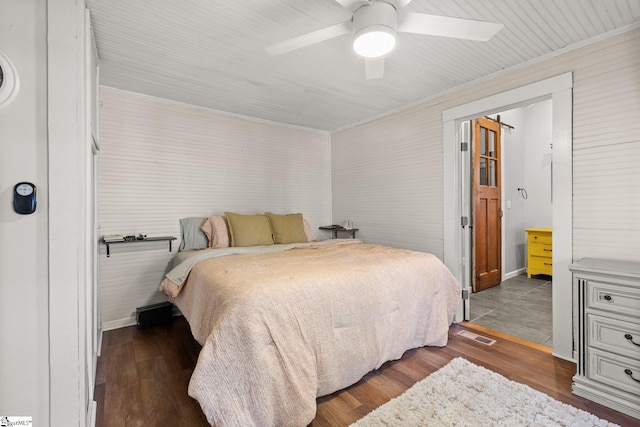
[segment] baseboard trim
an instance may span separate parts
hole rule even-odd
[[[506,280],[520,275],[526,272],[526,268],[522,268],[505,274],[503,280]]]
[[[132,317],[103,322],[102,325],[102,330],[107,331],[121,328],[135,325],[137,324],[135,316],[130,316]]]
[[[137,325],[137,321],[134,315],[130,317],[110,321],[102,322],[102,332],[122,328]],[[174,305],[172,313],[172,317],[182,316],[182,314],[178,308]],[[102,340],[99,341],[102,342]]]

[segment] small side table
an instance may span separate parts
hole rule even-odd
[[[352,238],[355,239],[355,233],[360,230],[358,228],[354,228],[348,229],[342,227],[328,226],[320,226],[319,229],[324,230],[332,231],[332,239],[336,239],[338,235],[338,232],[345,232],[350,233],[352,234]]]

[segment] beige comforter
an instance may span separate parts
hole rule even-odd
[[[180,292],[172,299],[188,319],[194,336],[203,346],[189,386],[189,394],[199,402],[210,423],[219,426],[305,426],[315,417],[317,398],[356,383],[366,373],[381,366],[386,361],[400,358],[406,350],[427,345],[444,346],[447,341],[447,333],[460,299],[460,286],[442,262],[430,254],[361,243],[357,240],[341,240],[328,244],[307,246],[276,252],[215,257],[198,262],[190,272],[184,284],[176,284],[165,278],[162,289],[180,286]]]

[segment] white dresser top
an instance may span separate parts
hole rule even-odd
[[[640,262],[614,260],[594,258],[582,258],[569,266],[569,269],[574,272],[599,273],[626,277],[640,279]]]

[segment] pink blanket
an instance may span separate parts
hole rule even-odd
[[[406,350],[427,345],[444,347],[460,298],[460,285],[440,260],[431,254],[342,240],[334,243],[297,248],[279,252],[234,255],[211,258],[197,263],[190,272],[179,294],[171,298],[187,318],[195,338],[203,345],[189,388],[189,394],[199,402],[210,423],[219,426],[305,426],[315,417],[316,398],[349,386],[387,361],[400,358]],[[176,286],[165,279],[163,287]]]

